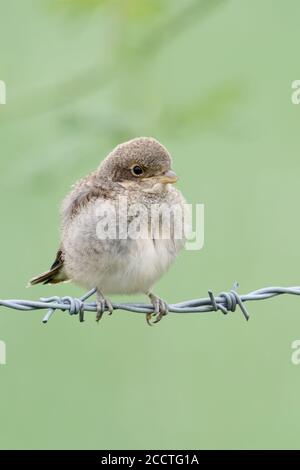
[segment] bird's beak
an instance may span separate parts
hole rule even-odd
[[[173,170],[170,170],[166,172],[158,178],[160,183],[166,184],[170,183],[172,184],[177,182],[178,178],[176,174]]]

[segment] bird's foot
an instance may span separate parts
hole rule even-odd
[[[102,319],[103,313],[107,310],[111,316],[112,312],[113,314],[113,308],[112,304],[109,299],[105,298],[101,292],[97,290],[96,297],[96,321],[98,322]]]
[[[154,308],[154,312],[148,313],[146,315],[146,320],[148,324],[148,325],[152,326],[152,324],[159,323],[157,322],[161,321],[162,317],[168,314],[168,304],[163,300],[152,293],[148,293],[148,295],[152,304]],[[156,318],[155,318],[154,322],[151,322],[152,318],[152,315],[155,315]]]

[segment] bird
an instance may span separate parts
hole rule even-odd
[[[97,169],[73,185],[70,192],[63,201],[60,212],[60,243],[55,260],[50,269],[30,280],[29,285],[46,284],[55,284],[69,281],[88,289],[96,288],[96,320],[99,321],[105,311],[113,313],[113,306],[107,295],[120,294],[147,294],[153,307],[152,312],[145,315],[148,325],[159,322],[168,312],[168,304],[152,292],[155,282],[160,279],[173,263],[184,246],[186,240],[185,231],[186,223],[185,200],[181,192],[174,185],[178,178],[172,167],[172,158],[166,147],[153,137],[138,137],[118,145],[108,154]],[[112,233],[107,236],[109,225]],[[164,219],[164,214],[171,215]]]

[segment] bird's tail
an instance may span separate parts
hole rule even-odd
[[[67,278],[60,268],[56,268],[50,270],[35,277],[30,280],[29,285],[29,286],[33,286],[39,284],[55,284],[66,281],[68,279]]]
[[[57,254],[56,259],[49,271],[43,273],[31,279],[28,286],[33,286],[39,284],[55,284],[63,282],[68,280],[67,276],[64,269],[64,259],[63,254],[60,250]]]

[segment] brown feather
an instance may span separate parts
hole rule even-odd
[[[45,284],[56,284],[68,280],[63,268],[64,268],[64,256],[62,250],[59,250],[55,260],[49,271],[45,272],[30,280],[29,285],[32,286],[42,283]]]

